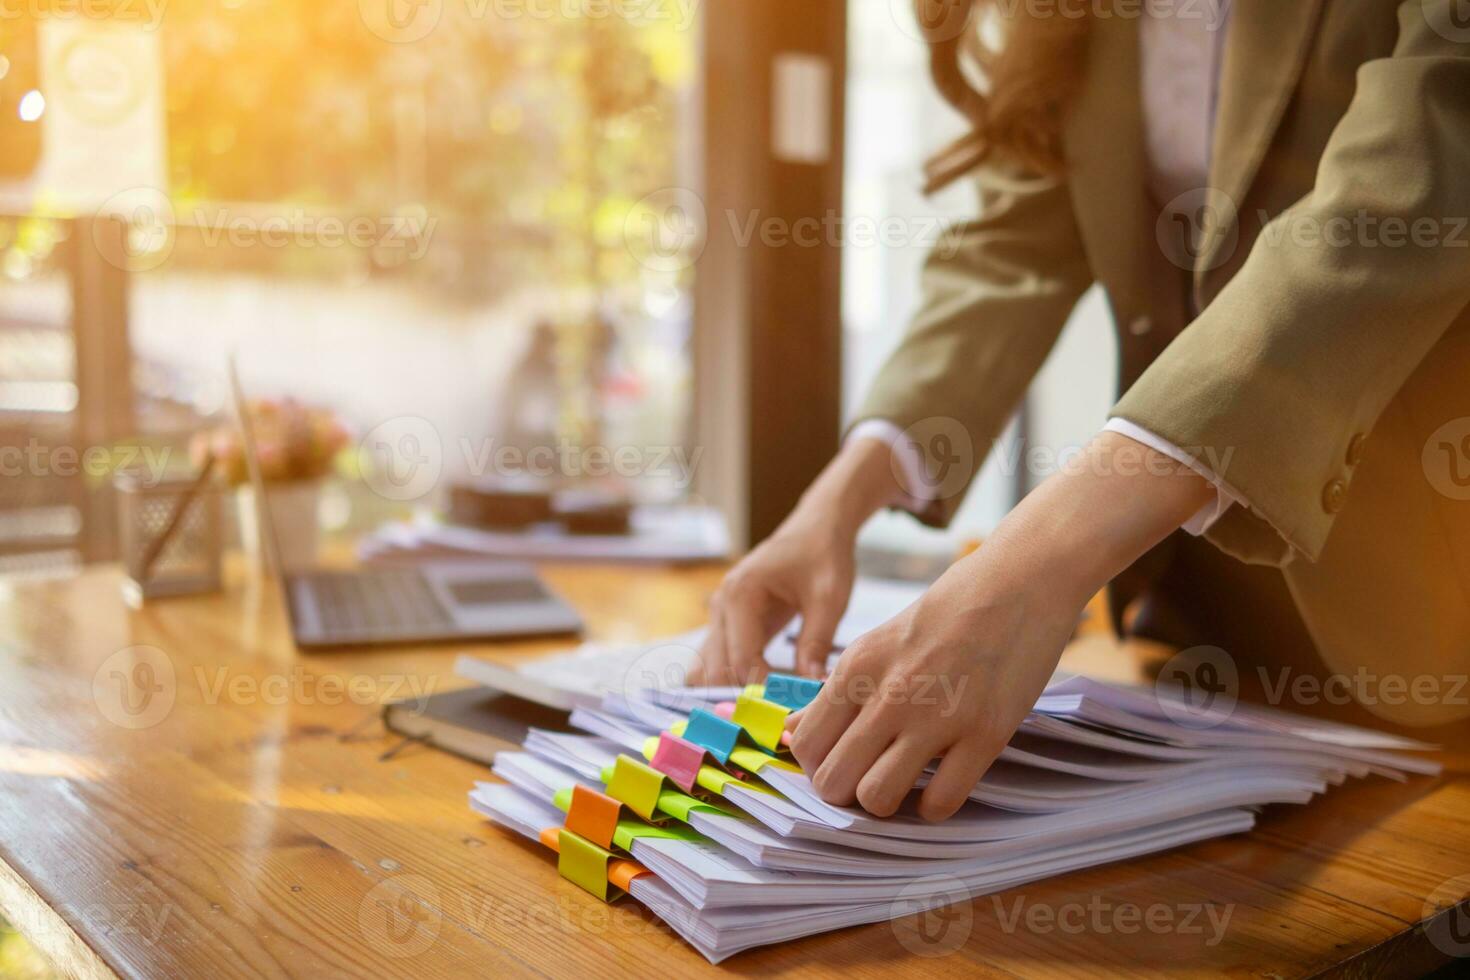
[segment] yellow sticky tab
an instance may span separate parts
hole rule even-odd
[[[560,874],[602,901],[608,901],[608,863],[613,857],[611,852],[563,828],[558,834],[558,870]]]
[[[745,686],[740,696],[753,699],[763,699],[765,695],[765,686],[763,682],[760,684],[753,684]]]
[[[732,781],[740,781],[734,776],[713,766],[706,765],[700,767],[696,779],[697,785],[711,792],[722,795],[727,784]]]
[[[787,716],[791,713],[789,709],[759,697],[751,697],[743,693],[737,701],[732,721],[739,726],[758,744],[774,751],[780,749],[780,740]]]
[[[800,767],[786,760],[768,754],[760,750],[745,746],[737,746],[730,754],[730,763],[749,772],[757,774],[766,766],[774,766],[783,770],[796,773],[802,772]]]
[[[683,737],[688,725],[688,721],[679,721],[670,726],[669,731],[676,736]]]
[[[625,754],[619,754],[617,758],[611,775],[606,784],[607,794],[625,804],[645,819],[653,819],[664,780],[664,775],[643,762]]]
[[[645,759],[652,760],[658,748],[659,740],[659,736],[652,736],[644,740],[642,752]],[[675,732],[676,735],[680,733]]]

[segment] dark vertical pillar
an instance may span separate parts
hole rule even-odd
[[[707,454],[704,493],[726,504],[737,519],[736,535],[754,544],[774,529],[835,450],[839,434],[841,379],[841,302],[840,289],[846,0],[816,0],[798,4],[745,0],[704,6],[704,196],[708,242],[696,270],[696,436]]]

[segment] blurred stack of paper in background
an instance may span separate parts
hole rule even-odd
[[[364,562],[381,564],[402,561],[499,558],[531,560],[641,562],[693,562],[725,559],[730,555],[730,540],[724,518],[716,508],[693,505],[639,505],[631,511],[628,534],[573,534],[557,523],[537,524],[523,530],[495,531],[452,525],[426,514],[411,521],[387,523],[358,541],[358,558]]]
[[[1412,740],[1245,705],[1210,714],[1166,693],[1062,675],[1055,679],[960,812],[944,823],[927,823],[914,814],[914,793],[896,816],[885,819],[824,802],[784,749],[773,725],[813,695],[815,683],[775,674],[762,688],[620,691],[572,712],[572,725],[588,735],[531,731],[521,752],[497,754],[494,771],[506,784],[480,783],[469,793],[472,810],[558,850],[561,875],[603,898],[619,884],[713,962],[748,948],[862,923],[887,920],[1034,880],[1250,829],[1261,805],[1304,802],[1349,778],[1436,773],[1439,765],[1414,753],[1433,748]],[[600,806],[606,821],[591,819]]]

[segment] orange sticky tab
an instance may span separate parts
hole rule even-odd
[[[565,821],[566,828],[604,848],[612,847],[622,805],[614,798],[581,784],[576,784],[573,788],[571,801]]]
[[[634,861],[617,859],[611,862],[608,868],[608,880],[610,884],[624,892],[629,891],[633,879],[640,876],[651,873],[646,868]]]
[[[542,844],[554,851],[559,852],[560,848],[560,834],[563,828],[552,826],[543,829],[539,835],[539,839]]]

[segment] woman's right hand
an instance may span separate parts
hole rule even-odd
[[[812,677],[822,677],[836,628],[846,608],[853,584],[855,535],[818,518],[796,513],[729,573],[711,599],[709,630],[689,678],[690,685],[719,685],[756,683],[766,675],[764,650],[770,639],[799,613],[803,619],[796,645],[796,672]]]
[[[687,680],[690,685],[752,684],[766,676],[764,649],[769,640],[799,613],[803,621],[796,645],[796,671],[804,676],[822,678],[836,628],[846,608],[854,582],[856,537],[861,524],[900,491],[887,443],[866,438],[848,442],[807,491],[798,506],[775,533],[735,566],[711,599],[709,631]]]

